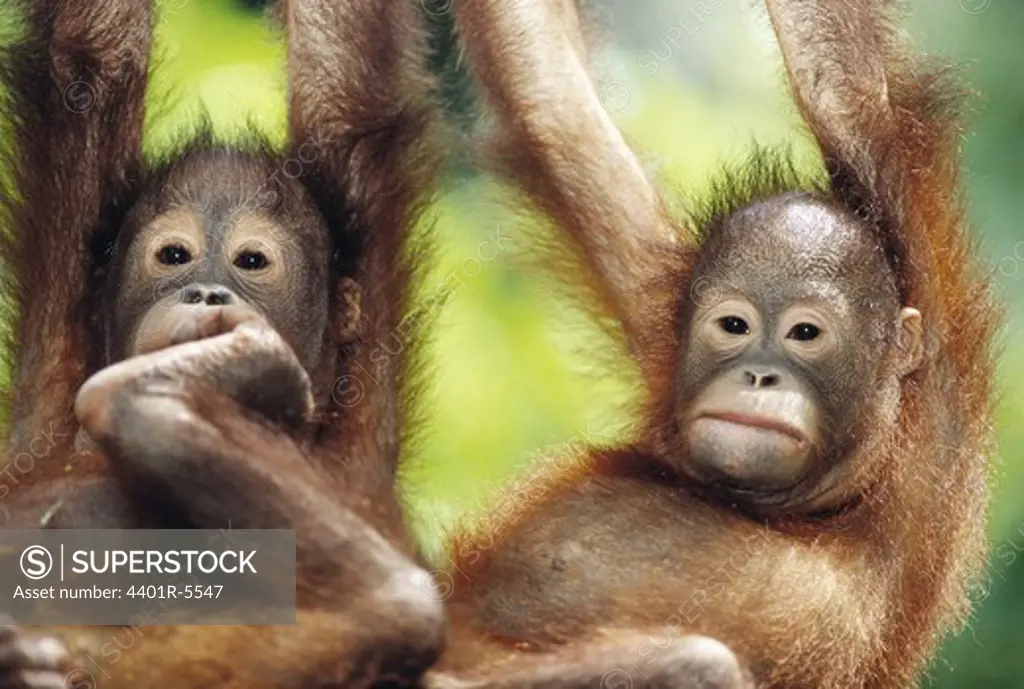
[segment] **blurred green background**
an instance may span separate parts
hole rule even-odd
[[[435,213],[443,249],[436,278],[458,288],[442,314],[432,354],[435,374],[426,405],[428,423],[420,443],[412,450],[404,485],[419,530],[428,546],[435,547],[444,530],[494,497],[499,486],[531,463],[576,443],[615,437],[617,405],[629,396],[630,377],[611,378],[580,360],[580,333],[541,282],[514,257],[528,247],[493,200],[490,187],[455,161]],[[966,176],[972,215],[1011,319],[1004,334],[1001,376],[1000,454],[990,532],[994,551],[987,582],[974,592],[979,607],[969,630],[950,643],[925,685],[937,687],[1024,687],[1024,557],[1024,502],[1014,498],[1024,485],[1024,393],[1018,383],[1024,370],[1021,307],[1024,297],[1024,79],[1024,3],[1012,0],[918,0],[906,29],[926,48],[956,59],[978,92],[966,141]],[[671,188],[698,189],[722,161],[740,157],[753,141],[788,144],[809,157],[812,149],[787,98],[776,48],[763,10],[748,0],[599,0],[595,3],[608,39],[594,62],[604,105],[642,151],[650,173]],[[154,92],[170,92],[171,114],[150,122],[148,144],[159,146],[206,107],[218,129],[228,132],[252,121],[279,138],[284,124],[283,46],[252,6],[240,0],[166,0],[158,31],[159,64]],[[463,94],[452,88],[454,114],[465,114]],[[506,247],[494,254],[495,232]]]

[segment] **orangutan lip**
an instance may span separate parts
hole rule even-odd
[[[732,412],[713,412],[701,413],[697,418],[707,418],[719,420],[739,425],[770,430],[790,437],[801,443],[807,442],[806,436],[801,432],[789,424],[766,417],[746,415]]]

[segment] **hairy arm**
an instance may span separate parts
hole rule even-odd
[[[498,123],[503,169],[541,211],[551,217],[592,271],[591,283],[606,312],[624,325],[629,346],[637,353],[649,331],[641,315],[657,310],[660,316],[671,295],[653,289],[652,283],[668,271],[673,234],[662,212],[661,201],[601,103],[583,63],[580,48],[583,44],[574,4],[563,0],[459,0],[455,3],[456,23],[469,65]]]
[[[341,411],[346,423],[337,440],[343,444],[368,435],[364,429],[375,429],[376,434],[361,451],[351,452],[354,474],[377,481],[381,490],[392,491],[402,425],[400,399],[415,359],[418,324],[402,321],[409,314],[415,260],[423,261],[411,236],[433,187],[439,157],[431,139],[435,109],[428,96],[433,85],[426,74],[421,5],[413,0],[362,0],[340,3],[326,0],[284,2],[289,45],[290,109],[291,142],[300,160],[314,159],[304,172],[343,254],[356,255],[352,276],[361,291],[359,341],[343,366],[339,395],[358,399]]]
[[[128,191],[139,165],[151,31],[149,0],[117,0],[97,3],[90,0],[48,0],[41,2],[17,1],[9,10],[24,18],[21,38],[0,50],[0,91],[5,91],[0,117],[11,124],[11,136],[5,136],[8,193],[3,200],[9,229],[3,239],[4,254],[12,268],[9,276],[16,314],[7,347],[15,359],[9,450],[16,453],[55,420],[67,421],[75,392],[84,379],[86,352],[94,345],[85,338],[85,301],[90,269],[90,240],[123,212]],[[40,388],[49,391],[45,398],[38,395]]]
[[[933,321],[948,318],[971,284],[970,238],[964,223],[959,181],[959,151],[962,123],[959,110],[964,90],[943,70],[910,53],[899,38],[894,3],[877,0],[855,3],[785,0],[767,0],[768,10],[780,44],[794,98],[820,146],[837,196],[877,224],[888,249],[897,257],[904,277],[904,301],[928,310]]]
[[[233,688],[283,689],[321,683],[350,684],[381,673],[414,681],[437,656],[444,618],[427,574],[371,525],[336,500],[348,488],[304,454],[288,434],[251,411],[253,392],[274,390],[285,425],[299,418],[310,402],[308,377],[278,333],[263,322],[248,320],[227,333],[133,357],[101,371],[84,385],[75,408],[85,429],[102,450],[121,491],[159,528],[242,529],[292,528],[296,533],[296,627],[145,626],[112,631],[108,628],[47,628],[37,637],[16,632],[0,635],[0,675],[25,677],[27,688],[44,689],[89,671],[103,689],[214,686]],[[50,636],[65,642],[71,661],[45,649],[57,647]]]
[[[905,561],[927,563],[932,575],[922,566],[908,568],[900,585],[915,595],[897,597],[897,605],[921,605],[922,591],[930,591],[942,627],[964,619],[969,606],[965,587],[984,563],[987,463],[993,454],[992,435],[994,366],[991,346],[999,314],[993,303],[986,271],[979,270],[959,184],[962,88],[945,69],[912,54],[898,39],[893,3],[873,0],[838,4],[826,1],[768,0],[768,10],[780,43],[793,95],[820,146],[838,198],[873,223],[896,266],[904,304],[919,309],[924,332],[921,368],[904,380],[900,446],[923,447],[887,489],[891,494],[871,499],[900,506],[901,514],[894,535]],[[921,633],[905,613],[889,628],[886,643],[895,647]]]

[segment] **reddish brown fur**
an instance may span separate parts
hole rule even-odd
[[[410,240],[432,186],[438,155],[432,143],[433,112],[419,47],[423,44],[416,2],[397,2],[387,12],[374,2],[293,1],[281,7],[289,35],[290,149],[271,160],[279,167],[294,157],[306,162],[300,176],[328,223],[333,246],[334,315],[359,314],[353,337],[332,343],[331,370],[311,371],[315,389],[324,392],[308,449],[207,389],[191,389],[182,401],[234,440],[216,461],[198,464],[211,481],[192,484],[166,465],[166,484],[178,489],[196,524],[228,526],[223,515],[236,516],[234,526],[288,525],[312,539],[304,550],[314,564],[300,563],[298,628],[174,627],[141,630],[142,639],[99,682],[106,687],[271,687],[372,678],[380,669],[407,674],[383,661],[402,656],[421,667],[438,648],[439,615],[398,605],[389,618],[368,586],[381,583],[381,576],[350,561],[328,541],[362,544],[385,572],[414,570],[416,560],[393,489],[399,446],[410,422],[401,397],[409,388],[421,322],[403,322],[413,291],[413,264],[423,243]],[[5,410],[9,418],[8,460],[37,449],[40,436],[56,438],[27,473],[6,473],[3,496],[17,525],[31,526],[61,497],[71,498],[62,514],[67,526],[87,526],[99,514],[118,516],[124,526],[167,525],[165,515],[147,513],[144,487],[116,491],[108,456],[74,450],[77,426],[71,411],[77,390],[103,365],[101,285],[109,267],[110,250],[127,210],[153,175],[141,155],[141,135],[152,22],[148,0],[16,2],[25,20],[26,34],[0,52],[0,82],[6,87],[2,111],[13,132],[3,158],[12,185],[3,203],[11,331],[6,348],[12,364],[13,390]],[[113,637],[114,630],[56,629],[74,650],[96,649]],[[357,379],[364,395],[356,405],[332,387],[347,376]],[[237,493],[238,482],[252,482],[255,497],[228,507],[221,493]],[[380,356],[380,344],[401,336],[401,355]],[[353,280],[362,298],[353,302]]]
[[[64,437],[52,450],[53,457],[70,458],[74,432],[68,432],[73,397],[86,376],[87,351],[101,340],[87,337],[87,318],[96,308],[88,302],[92,271],[89,239],[123,214],[131,199],[130,179],[138,178],[146,71],[150,44],[149,11],[140,3],[77,9],[78,16],[63,16],[56,27],[45,19],[56,10],[52,3],[26,3],[20,7],[30,28],[20,43],[7,47],[2,64],[4,83],[8,85],[5,106],[14,134],[4,141],[12,146],[6,157],[15,191],[6,201],[4,256],[12,270],[4,274],[11,283],[6,292],[14,297],[9,316],[10,331],[6,350],[13,359],[13,392],[5,410],[10,424],[9,456],[28,450],[33,439],[56,422]],[[64,97],[74,109],[85,107],[93,96],[92,108],[117,110],[120,116],[80,127],[82,115],[65,106]],[[88,73],[82,79],[81,44],[85,53],[107,54],[101,85]],[[63,472],[65,462],[57,459],[41,463],[22,483],[39,483]],[[52,60],[48,51],[52,41],[63,56]],[[53,91],[43,97],[40,92],[48,87]],[[116,146],[99,145],[107,141],[117,142]],[[40,401],[39,390],[49,391]]]
[[[662,457],[679,450],[665,433],[673,413],[679,304],[686,296],[696,246],[673,226],[601,109],[551,9],[541,2],[465,1],[457,20],[468,58],[501,126],[500,169],[557,225],[577,260],[590,267],[591,308],[620,322],[647,384],[648,412],[633,444],[609,452],[595,450],[572,468],[548,470],[535,494],[505,504],[499,515],[453,544],[452,646],[442,668],[498,681],[513,668],[526,674],[516,643],[543,653],[571,653],[612,630],[638,629],[631,656],[606,655],[604,662],[644,663],[656,637],[700,632],[722,640],[752,666],[760,687],[904,687],[916,680],[946,632],[962,624],[968,612],[967,586],[984,563],[988,465],[992,452],[992,342],[998,318],[983,269],[978,266],[959,191],[960,90],[953,81],[906,50],[895,38],[894,19],[886,3],[768,2],[798,104],[822,150],[833,194],[874,228],[899,276],[902,303],[919,308],[925,327],[925,365],[903,381],[900,414],[894,433],[867,438],[827,511],[778,515],[734,508],[673,471]],[[703,577],[751,541],[764,547],[695,618],[684,623],[682,608],[715,582]],[[768,173],[764,181],[730,208],[778,192]]]

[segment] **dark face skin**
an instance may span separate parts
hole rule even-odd
[[[108,364],[185,341],[209,337],[231,329],[253,313],[266,319],[284,337],[308,372],[320,365],[328,323],[329,246],[326,226],[300,184],[285,178],[267,185],[274,172],[271,163],[260,158],[219,152],[187,157],[137,203],[117,241],[107,292],[114,306],[106,337]]]
[[[686,472],[765,502],[810,499],[822,487],[822,478],[838,461],[854,451],[861,423],[878,423],[895,416],[899,401],[899,379],[918,366],[921,339],[920,316],[915,309],[901,309],[893,275],[871,233],[844,210],[808,194],[789,194],[758,202],[728,217],[713,243],[703,246],[687,307],[686,348],[679,372],[678,419],[687,450]]]

